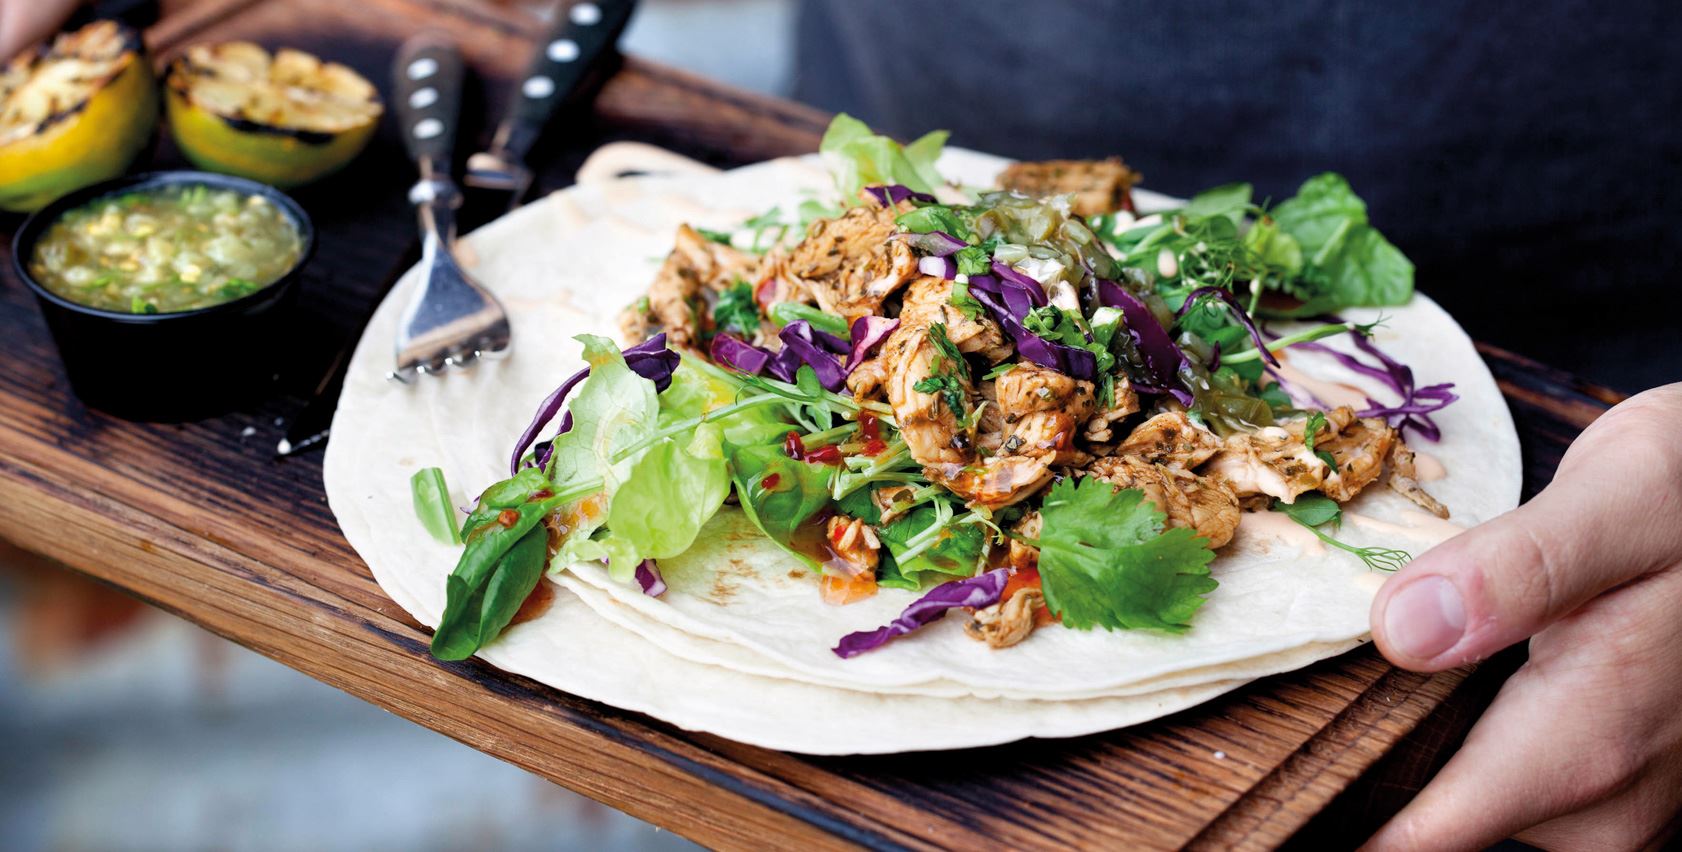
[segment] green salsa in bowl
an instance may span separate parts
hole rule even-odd
[[[79,190],[44,207],[23,224],[13,239],[13,271],[36,296],[77,395],[89,406],[134,419],[183,420],[216,414],[267,393],[284,348],[297,342],[283,336],[297,297],[299,273],[313,251],[314,231],[304,210],[287,195],[267,185],[231,176],[193,171],[173,171],[128,176]]]
[[[63,213],[36,241],[28,267],[32,277],[51,292],[77,303],[102,310],[146,314],[197,310],[248,296],[284,277],[296,266],[303,250],[303,239],[294,217],[265,195],[199,183],[166,183],[97,198]]]

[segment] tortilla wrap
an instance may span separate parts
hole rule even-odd
[[[815,753],[858,753],[983,745],[1029,736],[1065,736],[1135,723],[1202,701],[1252,678],[1300,667],[1363,642],[1371,598],[1385,579],[1348,554],[1326,548],[1283,517],[1248,516],[1211,568],[1220,585],[1183,635],[1042,628],[1021,645],[996,651],[965,637],[955,616],[869,654],[843,661],[829,650],[843,634],[887,623],[918,594],[890,588],[845,608],[821,604],[813,577],[726,506],[687,554],[660,564],[671,590],[659,600],[610,581],[598,565],[576,566],[561,576],[555,605],[539,619],[514,627],[479,655],[496,665],[583,696],[754,744]],[[460,552],[428,538],[413,515],[407,478],[419,467],[443,467],[458,504],[467,505],[480,488],[505,476],[509,446],[537,403],[581,363],[575,334],[611,332],[615,313],[645,290],[681,223],[724,229],[775,205],[788,209],[831,190],[814,158],[773,161],[717,175],[627,178],[565,189],[491,224],[462,242],[475,276],[503,300],[515,329],[514,356],[405,386],[385,381],[398,314],[419,281],[412,270],[378,310],[353,358],[325,462],[329,501],[348,537],[390,595],[421,622],[435,625],[444,605],[444,581]],[[1463,331],[1429,299],[1417,295],[1411,305],[1389,309],[1375,342],[1415,369],[1422,383],[1454,381],[1461,400],[1435,416],[1445,434],[1440,444],[1413,442],[1448,473],[1425,485],[1452,510],[1455,526],[1477,524],[1517,505],[1520,471],[1516,434],[1498,390]],[[1458,531],[1378,485],[1345,506],[1344,540],[1421,551]],[[942,172],[957,182],[986,186],[1006,161],[954,148],[941,161]],[[1292,353],[1290,363],[1305,373],[1389,397],[1324,355]],[[938,736],[923,726],[889,734],[921,709],[941,714]],[[1172,200],[1139,192],[1141,208],[1169,206]],[[841,726],[820,723],[837,712],[861,720]],[[1349,311],[1349,319],[1370,321],[1379,311]],[[880,711],[883,725],[861,721]]]

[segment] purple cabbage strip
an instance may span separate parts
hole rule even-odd
[[[1426,439],[1434,442],[1440,440],[1441,430],[1429,416],[1459,399],[1452,391],[1453,383],[1446,383],[1417,387],[1412,369],[1383,352],[1364,335],[1357,332],[1353,336],[1355,346],[1378,362],[1379,366],[1373,366],[1356,356],[1317,342],[1299,343],[1295,347],[1328,355],[1350,370],[1382,382],[1402,399],[1396,405],[1386,406],[1368,397],[1369,408],[1355,413],[1360,417],[1381,417],[1392,423],[1400,433],[1412,428]],[[1324,318],[1331,322],[1343,322],[1339,317]]]
[[[900,324],[898,319],[869,315],[855,319],[850,328],[851,343],[844,376],[848,375],[868,358]]]
[[[667,591],[667,587],[659,570],[657,563],[652,559],[644,559],[637,567],[635,571],[635,578],[643,593],[651,597],[659,597]]]
[[[769,351],[728,334],[721,333],[714,336],[709,347],[709,356],[713,362],[745,374],[758,375],[762,373],[773,357]]]
[[[994,276],[978,275],[969,278],[969,293],[987,309],[1012,338],[1020,355],[1042,366],[1062,372],[1077,379],[1090,381],[1095,379],[1097,371],[1096,356],[1087,350],[1047,340],[1027,329],[1021,319],[1033,308],[1032,301],[1020,284],[1007,284]]]
[[[623,355],[629,368],[644,378],[654,382],[658,393],[670,386],[672,374],[681,360],[680,355],[666,347],[666,335],[661,333],[640,344],[623,350]],[[521,460],[540,432],[558,413],[571,391],[589,375],[590,369],[586,367],[573,375],[541,402],[532,421],[517,439],[511,459],[511,476],[519,473]],[[546,466],[550,451],[547,444],[538,448],[533,459],[534,466]],[[570,430],[572,416],[567,411],[556,432],[557,436]]]
[[[1004,288],[1007,294],[1015,293],[1020,296],[1025,296],[1031,301],[1031,307],[1042,307],[1047,305],[1048,301],[1042,284],[1029,276],[1000,261],[992,261],[992,269],[1002,282],[1011,286]],[[1013,300],[1007,298],[1007,305]],[[1011,308],[1016,309],[1016,305],[1012,304]],[[1022,313],[1028,313],[1025,308]]]
[[[933,231],[919,234],[913,233],[898,234],[895,238],[900,239],[926,255],[945,258],[967,247],[967,243],[944,231]]]
[[[978,609],[993,605],[999,601],[1010,574],[1010,568],[998,568],[971,578],[951,581],[937,586],[910,605],[892,622],[874,630],[854,632],[842,637],[833,652],[845,659],[876,649],[899,636],[908,634],[936,621],[951,609],[961,607]]]
[[[1144,302],[1116,282],[1105,280],[1098,280],[1099,303],[1107,306],[1119,308],[1123,313],[1128,332],[1145,363],[1150,382],[1133,382],[1134,390],[1149,393],[1167,393],[1189,408],[1196,402],[1191,393],[1183,387],[1179,371],[1190,364],[1184,353],[1175,343]]]
[[[657,392],[662,392],[670,386],[673,374],[681,362],[681,356],[666,346],[666,336],[663,332],[642,343],[625,349],[622,354],[628,366],[632,371],[654,383]]]
[[[1182,317],[1194,307],[1199,299],[1205,296],[1215,296],[1228,305],[1231,309],[1232,313],[1248,331],[1256,347],[1267,364],[1277,367],[1279,363],[1273,353],[1267,348],[1265,340],[1257,326],[1233,294],[1222,287],[1200,287],[1188,294],[1177,315]],[[1217,369],[1215,365],[1210,365],[1211,370]]]
[[[785,326],[779,334],[784,348],[770,361],[769,370],[774,377],[786,382],[795,383],[798,369],[802,364],[812,366],[821,386],[830,391],[840,391],[845,385],[845,370],[836,354],[819,345],[817,335],[806,320],[798,320]],[[824,344],[846,351],[849,345],[832,335],[825,335],[831,339]]]
[[[870,194],[881,206],[890,207],[908,199],[925,203],[934,203],[938,200],[934,196],[914,191],[902,184],[867,186],[864,191]]]
[[[511,475],[517,475],[521,467],[521,460],[540,432],[559,412],[568,394],[589,375],[591,369],[587,367],[574,374],[542,401],[533,419],[516,441],[511,458]],[[533,463],[539,465],[547,464],[547,455],[540,446]],[[564,420],[561,428],[556,434],[567,431],[570,427],[570,418]]]
[[[924,275],[951,280],[957,276],[957,264],[949,257],[927,255],[920,258],[918,262],[918,271]]]

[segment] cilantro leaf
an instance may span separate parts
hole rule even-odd
[[[990,252],[982,246],[969,246],[954,253],[953,257],[959,273],[965,275],[981,275],[990,273],[992,260]]]
[[[950,340],[945,323],[931,323],[928,332],[928,336],[942,358],[952,364],[959,378],[967,380],[969,376],[968,365],[962,354]],[[934,366],[936,370],[941,370],[941,364],[937,362]]]
[[[965,419],[964,399],[961,387],[951,375],[927,376],[914,384],[913,389],[919,393],[938,395],[957,418],[961,420]]]
[[[1077,480],[1066,479],[1054,485],[1043,502],[1039,568],[1048,606],[1069,628],[1144,629],[1183,632],[1209,592],[1218,587],[1207,568],[1214,555],[1205,539],[1186,528],[1163,529],[1165,516],[1136,489],[1118,489],[1091,476]]]
[[[758,308],[755,302],[752,286],[744,281],[738,280],[730,287],[720,292],[712,313],[716,330],[723,332],[733,332],[746,337],[758,330],[760,323]]]
[[[966,319],[974,321],[980,317],[984,306],[970,294],[967,282],[955,282],[948,300],[950,304],[957,308]]]

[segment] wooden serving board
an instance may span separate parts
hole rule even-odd
[[[297,194],[316,220],[321,244],[304,282],[304,317],[269,403],[225,417],[181,425],[132,424],[86,410],[69,392],[54,349],[30,296],[13,280],[0,293],[0,330],[11,347],[0,390],[0,537],[67,564],[363,699],[689,838],[717,847],[963,847],[1258,848],[1358,841],[1397,806],[1442,759],[1518,659],[1500,656],[1480,669],[1421,675],[1394,670],[1369,648],[1258,683],[1188,712],[1128,730],[1064,741],[1035,741],[963,752],[860,758],[810,758],[742,746],[576,698],[473,661],[442,665],[427,656],[428,634],[384,596],[342,536],[324,501],[319,455],[277,462],[272,449],[332,352],[387,283],[412,261],[415,227],[402,194],[414,176],[389,125],[353,169]],[[398,41],[428,26],[453,33],[488,85],[479,109],[495,111],[537,28],[515,12],[445,0],[176,0],[147,39],[161,61],[188,43],[238,38],[296,46],[351,65],[381,85]],[[590,150],[615,139],[652,143],[717,166],[730,166],[814,149],[828,116],[807,108],[736,91],[632,58],[605,86],[593,109],[565,115],[537,158],[540,192],[564,186]],[[1497,349],[1482,349],[1516,414],[1525,453],[1527,497],[1548,481],[1567,442],[1618,397]],[[134,364],[133,369],[177,369],[190,381],[191,364]],[[157,164],[180,164],[166,143]]]

